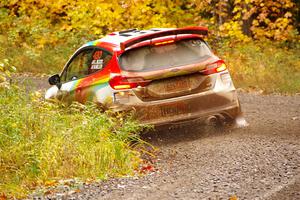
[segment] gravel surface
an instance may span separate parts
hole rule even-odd
[[[123,178],[85,186],[81,188],[81,192],[66,197],[66,199],[213,199],[227,199],[236,197],[240,199],[289,199],[300,199],[300,96],[291,96],[261,95],[241,93],[240,98],[246,118],[250,125],[241,129],[210,130],[206,127],[184,126],[142,136],[160,149],[156,171],[143,177]]]
[[[191,125],[182,127],[175,127],[171,129],[142,135],[145,139],[160,149],[155,166],[155,171],[145,176],[117,179],[81,186],[80,192],[59,194],[47,196],[51,199],[212,199],[237,199],[300,200],[300,95],[294,96],[264,95],[241,93],[239,95],[246,120],[250,124],[247,128],[213,130],[207,127]]]

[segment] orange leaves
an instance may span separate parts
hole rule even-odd
[[[9,198],[3,193],[1,194],[0,192],[0,200],[7,200]]]
[[[58,181],[54,180],[51,180],[47,181],[43,184],[48,187],[57,185],[58,183]]]
[[[179,27],[203,24],[212,27],[221,29],[220,35],[227,37],[241,38],[245,35],[253,37],[257,39],[262,38],[266,38],[278,40],[286,40],[293,34],[297,34],[294,26],[297,25],[296,20],[297,7],[294,0],[240,0],[195,0],[177,1],[145,0],[132,0],[128,1],[120,0],[115,0],[111,1],[105,0],[79,0],[75,1],[61,0],[13,0],[1,2],[6,9],[0,10],[0,33],[7,33],[13,39],[15,43],[25,42],[41,49],[48,45],[55,45],[65,42],[70,33],[78,33],[95,38],[100,37],[110,32],[132,28],[137,28],[142,29],[156,27]],[[228,24],[233,29],[227,29]],[[216,32],[211,31],[212,35]]]
[[[293,14],[297,10],[296,6],[293,2],[293,0],[268,0],[264,1],[258,0],[235,0],[232,9],[232,13],[228,12],[228,15],[220,28],[221,34],[227,36],[237,39],[243,40],[243,34],[250,35],[257,39],[262,39],[266,38],[276,40],[288,40],[296,35],[296,30],[294,26],[293,27],[294,21]],[[215,7],[216,13],[219,17],[226,16],[222,13],[224,10],[218,8],[219,3]],[[220,23],[220,20],[217,21]]]
[[[147,165],[142,166],[140,170],[140,173],[146,173],[155,171],[155,169],[151,164],[147,164]]]
[[[234,195],[230,197],[229,200],[238,200],[237,196],[235,195]]]
[[[268,38],[278,40],[287,40],[289,37],[289,32],[293,29],[292,24],[293,24],[292,15],[293,10],[296,9],[294,4],[292,0],[288,0],[278,1],[280,0],[272,1],[268,0],[261,4],[258,0],[254,0],[254,5],[258,8],[257,12],[258,16],[253,20],[251,29],[253,33],[255,38],[259,39],[260,38]]]

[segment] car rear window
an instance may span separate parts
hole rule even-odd
[[[200,39],[189,39],[187,40],[183,40],[173,43],[161,46],[146,46],[129,50],[123,53],[120,58],[120,64],[122,69],[126,71],[142,72],[145,71],[152,71],[164,69],[186,65],[191,64],[195,64],[206,60],[213,56],[213,55],[206,43]]]

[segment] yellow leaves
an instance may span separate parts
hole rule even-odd
[[[9,81],[10,83],[9,79],[11,78],[11,73],[16,71],[16,68],[12,65],[10,63],[8,59],[4,59],[3,61],[0,61],[0,89],[3,88],[4,88],[8,89],[10,86]]]
[[[239,13],[237,12],[241,11],[242,8],[238,6],[235,6],[232,12],[235,13]]]
[[[36,92],[32,92],[30,95],[30,99],[34,102],[40,103],[38,102],[42,101],[40,100],[43,99],[43,94],[39,91],[34,91]]]
[[[295,25],[293,15],[296,7],[292,0],[242,0],[224,1],[218,0],[214,3],[210,0],[203,1],[199,0],[174,1],[148,0],[115,0],[111,1],[105,0],[79,0],[75,1],[59,0],[41,0],[39,1],[27,0],[14,1],[7,3],[15,9],[13,10],[7,9],[8,16],[18,13],[19,17],[14,17],[13,23],[5,17],[2,17],[0,12],[0,20],[5,19],[7,22],[0,24],[0,30],[13,29],[15,32],[9,34],[13,41],[18,44],[27,40],[25,42],[41,49],[48,45],[54,45],[65,41],[66,34],[79,32],[94,37],[100,37],[110,32],[134,27],[142,29],[156,27],[180,27],[185,26],[198,25],[203,19],[207,20],[207,25],[213,25],[234,22],[238,24],[245,23],[244,30],[247,34],[252,34],[255,38],[264,37],[274,38],[276,36],[274,29]],[[291,19],[289,21],[279,22],[275,20],[279,18]],[[233,27],[235,31],[228,33],[233,36],[237,31],[237,27]],[[252,23],[251,29],[245,30]],[[225,27],[219,27],[222,32]]]
[[[249,31],[257,39],[261,39],[266,38],[278,40],[287,40],[292,34],[291,33],[295,32],[293,26],[293,21],[292,14],[295,10],[294,4],[292,0],[273,0],[275,1],[268,0],[264,1],[258,0],[235,0],[234,4],[232,20],[236,22],[245,23],[252,23]],[[228,36],[231,36],[233,32],[237,35],[234,37],[239,37],[239,31],[237,31],[236,27],[232,26],[233,31],[227,31]],[[224,32],[224,27],[221,27],[220,30]],[[229,20],[227,23],[231,23],[233,25]]]
[[[290,12],[286,12],[284,15],[285,18],[288,18],[292,17],[292,13]]]
[[[27,24],[28,30],[26,33],[35,40],[40,35],[44,35],[45,29],[52,28],[56,28],[63,31],[81,31],[91,35],[104,35],[111,31],[120,30],[133,27],[142,28],[147,28],[157,26],[163,27],[168,26],[172,27],[177,26],[182,26],[194,24],[199,18],[199,10],[205,10],[208,6],[207,2],[189,0],[185,1],[169,1],[147,0],[133,0],[129,1],[115,0],[114,1],[102,0],[97,1],[87,0],[70,1],[62,0],[43,0],[39,1],[23,0],[11,2],[16,7],[16,11],[21,15],[20,19],[27,16],[32,22]],[[49,43],[38,39],[39,47],[42,47]],[[55,34],[48,34],[47,39],[55,37]],[[47,20],[46,24],[39,19]],[[35,33],[32,33],[31,29],[36,29]],[[202,7],[196,7],[200,5]]]
[[[241,25],[239,22],[235,21],[236,22],[233,21],[225,23],[222,25],[221,25],[219,29],[223,37],[228,37],[233,38],[237,41],[243,41],[245,42],[250,40],[250,38],[243,34],[242,30]]]
[[[70,31],[74,28],[70,25],[68,24],[63,24],[61,27],[61,30],[66,31]]]
[[[294,28],[290,25],[292,24],[292,20],[283,16],[284,17],[279,17],[274,21],[267,17],[260,19],[262,21],[254,20],[252,23],[252,30],[254,34],[254,37],[258,39],[263,38],[271,38],[277,40],[286,40],[290,37],[290,33],[293,29]],[[268,26],[261,26],[260,22],[264,22]],[[289,15],[290,14],[286,15],[289,16]]]
[[[58,181],[56,180],[48,180],[50,181],[45,181],[44,185],[48,187],[54,186],[58,184]]]
[[[258,20],[253,20],[252,25],[254,26],[258,26],[259,24]]]

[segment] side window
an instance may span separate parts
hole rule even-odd
[[[82,51],[73,58],[72,60],[63,72],[61,78],[62,82],[67,82],[72,80],[76,80],[84,77],[91,74],[103,69],[108,63],[112,57],[111,54],[105,51],[98,49],[87,49]]]

